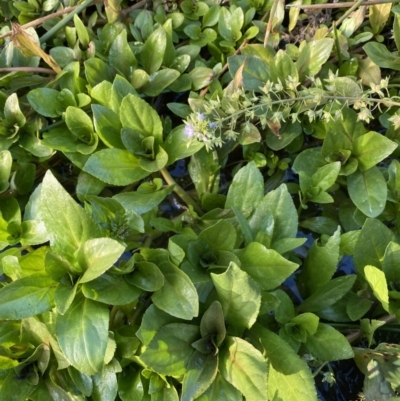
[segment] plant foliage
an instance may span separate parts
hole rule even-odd
[[[395,330],[400,320],[400,139],[399,84],[400,8],[390,2],[330,11],[318,1],[316,13],[295,1],[286,8],[281,0],[181,1],[125,1],[22,0],[1,2],[0,116],[0,400],[133,401],[317,401],[316,376],[334,386],[334,361],[353,359],[365,378],[363,400],[394,400],[399,393],[399,344],[375,343],[376,331]]]

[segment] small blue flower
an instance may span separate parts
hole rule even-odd
[[[213,130],[217,128],[217,124],[215,122],[211,122],[209,125],[210,129],[214,129]]]
[[[194,135],[195,131],[193,126],[191,125],[186,125],[185,130],[184,128],[184,133],[188,138],[192,138]]]
[[[203,113],[199,113],[198,116],[199,120],[203,121],[205,118],[204,114]]]

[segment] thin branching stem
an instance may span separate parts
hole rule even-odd
[[[308,5],[302,4],[289,4],[284,7],[288,8],[314,9],[320,10],[325,9],[351,8],[358,2],[342,2],[340,3],[336,3],[316,4],[312,4]],[[384,4],[389,3],[398,3],[400,0],[374,0],[370,1],[365,1],[362,6],[367,6]]]

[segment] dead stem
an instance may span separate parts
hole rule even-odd
[[[309,5],[293,4],[289,4],[284,7],[286,8],[290,8],[313,9],[328,9],[345,8],[349,8],[358,3],[356,2],[343,2],[341,3],[335,3],[317,4]],[[369,1],[364,1],[363,6],[377,5],[381,4],[390,3],[396,3],[400,1],[400,0],[373,0]]]
[[[267,46],[269,37],[272,27],[273,20],[275,16],[277,7],[280,0],[274,0],[274,1],[269,18],[268,22],[264,39],[264,47],[266,47]]]

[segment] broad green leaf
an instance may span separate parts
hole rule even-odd
[[[259,287],[255,281],[247,273],[243,271],[232,261],[226,272],[221,274],[215,274],[211,273],[211,277],[218,295],[224,314],[227,323],[232,326],[240,330],[251,327],[255,322],[259,312],[261,301],[261,292]]]
[[[297,355],[290,345],[276,334],[266,329],[258,323],[251,330],[259,339],[265,350],[266,358],[269,363],[268,384],[268,393],[270,401],[276,401],[280,400],[287,401],[317,401],[317,397],[314,380],[310,369],[305,361]]]
[[[292,169],[298,174],[304,173],[305,175],[310,177],[320,168],[327,164],[325,159],[322,154],[320,148],[310,148],[302,151],[296,158],[293,164]]]
[[[383,135],[373,131],[371,131],[355,139],[353,149],[353,153],[359,163],[360,168],[364,171],[369,169],[377,164],[390,155],[399,145],[387,138]]]
[[[168,165],[172,164],[177,160],[186,158],[198,152],[202,148],[204,147],[204,143],[193,139],[189,141],[188,137],[185,133],[185,125],[179,125],[170,132],[167,137],[163,146],[168,155]]]
[[[0,389],[0,399],[10,401],[25,401],[30,395],[35,390],[36,386],[28,382],[27,378],[21,378],[15,373],[14,369],[10,369],[8,374],[2,382]]]
[[[257,242],[252,242],[242,250],[236,251],[236,256],[240,259],[241,265],[241,270],[247,272],[264,291],[271,290],[277,287],[285,281],[299,266],[299,265],[288,260],[272,249],[268,249],[263,245]]]
[[[145,85],[141,87],[141,90],[145,95],[154,97],[158,95],[166,88],[171,84],[180,76],[180,72],[174,69],[167,68],[156,72],[150,75],[149,79]]]
[[[97,104],[92,105],[94,124],[97,133],[106,146],[113,148],[125,149],[125,148],[121,140],[120,132],[122,128],[122,125],[119,120],[119,116],[115,112],[108,108],[104,106]]]
[[[361,230],[354,249],[354,256],[353,256],[355,265],[359,274],[364,275],[364,267],[367,265],[372,265],[382,270],[382,263],[384,260],[385,251],[389,243],[395,240],[394,234],[387,226],[377,219],[367,219],[364,224]]]
[[[230,223],[224,220],[220,220],[215,224],[207,228],[200,233],[198,238],[206,243],[210,245],[211,249],[215,251],[222,250],[228,251],[232,251],[235,245],[236,239],[236,234],[235,227]]]
[[[61,349],[72,365],[78,370],[88,375],[92,375],[100,371],[103,365],[108,340],[109,311],[107,306],[86,298],[81,295],[76,297],[69,309],[64,315],[58,315],[56,323],[56,333]]]
[[[228,191],[225,208],[235,207],[239,210],[246,216],[247,216],[255,209],[262,199],[264,192],[264,183],[262,175],[254,162],[250,162],[244,167],[239,170],[234,177]]]
[[[391,53],[385,45],[374,41],[371,41],[364,45],[363,48],[369,58],[377,65],[382,68],[388,68],[394,70],[400,70],[400,57],[399,57],[393,53]]]
[[[326,324],[319,323],[318,329],[314,336],[309,336],[307,339],[306,346],[314,356],[323,361],[335,361],[354,357],[354,353],[350,344],[344,335],[332,327]]]
[[[89,158],[84,167],[84,171],[109,184],[120,186],[128,185],[137,181],[149,175],[149,172],[146,171],[139,166],[139,161],[136,157],[126,150],[113,148],[111,149],[104,149],[94,153]]]
[[[267,365],[266,361],[260,352],[249,343],[241,338],[235,337],[227,337],[223,347],[220,352],[220,360],[219,369],[223,377],[236,388],[243,393],[247,401],[258,401],[267,399]]]
[[[169,261],[169,253],[165,250],[152,250],[143,248],[142,253],[147,261],[151,262],[156,264],[164,276],[164,286],[153,294],[151,298],[155,306],[173,316],[183,319],[189,320],[198,315],[199,307],[198,294],[193,284],[187,275]]]
[[[12,163],[12,158],[11,153],[7,150],[5,150],[0,152],[0,193],[4,192],[8,189],[9,185],[9,179],[11,171]]]
[[[133,363],[129,365],[124,367],[123,373],[118,376],[118,394],[122,401],[134,401],[143,399],[144,391],[140,371],[137,371],[132,368]]]
[[[157,113],[148,103],[136,96],[129,94],[122,101],[120,112],[120,117],[123,128],[130,128],[145,136],[154,136],[158,142],[162,142],[162,125],[161,120]]]
[[[93,388],[93,382],[91,377],[79,371],[70,365],[68,368],[68,372],[72,380],[81,393],[87,397],[88,397],[92,394]]]
[[[352,287],[357,277],[356,275],[345,275],[347,276],[340,277],[333,279],[326,284],[320,287],[309,297],[299,306],[299,311],[316,312],[320,311],[328,307],[333,304],[344,296]]]
[[[167,35],[165,30],[163,27],[159,27],[148,37],[141,51],[140,56],[141,61],[144,68],[148,74],[152,74],[160,69],[161,65],[162,65],[167,45]]]
[[[173,189],[173,186],[167,186],[158,190],[150,192],[141,192],[137,191],[133,192],[126,192],[120,193],[114,196],[113,199],[116,199],[125,209],[130,210],[140,215],[141,215],[151,210],[163,201],[165,197],[171,193]]]
[[[93,389],[91,397],[93,401],[102,401],[115,400],[118,392],[117,376],[116,375],[117,372],[121,372],[121,368],[118,362],[114,359],[108,364],[102,366],[101,370],[92,377],[93,385]]]
[[[240,391],[239,391],[227,381],[226,381],[222,375],[218,371],[216,378],[208,389],[199,397],[194,401],[227,401],[225,400],[234,401],[242,401],[243,397]]]
[[[105,62],[99,58],[95,57],[89,59],[84,62],[85,71],[85,75],[87,80],[92,87],[96,86],[104,81],[112,82],[115,74],[111,66],[110,66]]]
[[[200,330],[202,337],[206,337],[210,335],[215,335],[215,342],[217,347],[221,345],[226,335],[226,330],[224,320],[223,311],[220,302],[214,301],[206,311],[203,315],[200,325]]]
[[[74,285],[66,285],[62,282],[60,282],[55,292],[54,297],[55,305],[57,309],[57,313],[63,315],[68,309],[72,303],[77,291],[78,282]]]
[[[398,261],[400,257],[400,244],[395,242],[391,242],[386,246],[383,262],[382,269],[385,274],[387,282],[393,284],[400,281],[400,269],[398,269]]]
[[[115,39],[113,43],[110,48],[108,57],[109,61],[109,65],[115,68],[120,72],[127,78],[130,79],[132,72],[138,65],[136,58],[132,50],[127,41],[127,31],[124,29]]]
[[[348,191],[351,199],[360,211],[369,217],[373,218],[378,216],[381,214],[385,207],[387,196],[387,185],[384,177],[380,170],[375,166],[366,171],[362,172],[358,170],[347,177]]]
[[[369,7],[369,21],[371,25],[372,31],[375,35],[381,32],[389,18],[391,13],[392,3],[388,3],[386,4],[381,4],[373,5]]]
[[[126,276],[127,281],[132,284],[141,289],[152,292],[157,291],[164,285],[164,277],[160,270],[154,263],[148,262],[138,262],[134,264],[135,270],[130,274]]]
[[[29,92],[27,96],[29,102],[32,107],[37,113],[46,117],[54,118],[60,116],[64,110],[61,102],[59,99],[60,92],[50,88],[38,88]]]
[[[316,239],[308,252],[302,268],[302,271],[299,277],[306,295],[309,295],[315,292],[319,288],[328,283],[333,276],[337,268],[339,262],[340,252],[340,227],[338,227],[333,236],[331,236],[325,244],[319,245]]]
[[[76,107],[69,106],[66,111],[65,116],[65,122],[67,126],[74,136],[79,139],[79,140],[88,144],[92,144],[94,131],[92,121],[90,117],[82,110]]]
[[[272,214],[274,221],[274,226],[272,238],[272,243],[284,238],[292,238],[296,237],[298,228],[298,217],[296,209],[291,196],[287,189],[286,185],[280,185],[277,189],[267,193],[263,199],[257,206],[254,213],[249,220],[249,224],[255,237],[266,217]]]
[[[341,165],[340,162],[335,162],[326,165],[320,168],[312,175],[311,180],[313,187],[317,187],[324,191],[328,190],[335,183],[339,173]]]
[[[179,401],[178,393],[175,387],[170,385],[166,380],[166,379],[154,373],[150,376],[149,392],[151,395],[151,401]]]
[[[165,375],[184,375],[187,371],[187,365],[192,355],[195,351],[191,344],[199,338],[199,326],[180,323],[171,323],[160,328],[140,358],[148,367],[160,374]]]
[[[179,321],[180,320],[157,308],[153,303],[147,309],[142,318],[141,326],[137,332],[136,335],[145,346],[149,345],[152,340],[160,328],[165,325]]]
[[[56,287],[56,283],[51,279],[41,273],[37,273],[26,277],[21,278],[7,285],[0,289],[0,297],[1,301],[0,308],[0,319],[7,320],[17,320],[26,318],[40,314],[49,310],[53,307],[53,300]]]
[[[188,363],[187,372],[184,377],[182,385],[182,401],[192,401],[204,393],[214,380],[218,371],[218,355],[204,355],[197,350],[192,356]]]
[[[87,239],[91,238],[100,237],[99,229],[91,217],[82,207],[77,204],[58,182],[49,170],[47,172],[43,180],[40,197],[40,207],[41,215],[50,239],[50,244],[61,253],[70,257],[80,248]]]
[[[383,308],[389,313],[389,300],[388,287],[385,275],[383,271],[371,265],[364,266],[365,277],[373,291],[373,293],[377,299],[381,302]]]
[[[308,43],[303,47],[296,62],[296,65],[298,72],[301,83],[306,77],[314,77],[320,70],[323,65],[327,61],[330,56],[334,42],[334,40],[330,38],[323,38],[325,39],[315,40]]]
[[[215,76],[215,75],[214,71],[210,68],[200,66],[192,69],[188,75],[190,79],[191,83],[191,89],[195,91],[199,90],[209,85],[213,80]],[[183,74],[182,77],[184,76]]]
[[[82,287],[82,291],[85,297],[109,305],[125,305],[135,301],[138,299],[142,292],[142,291],[128,282],[123,275],[113,275],[109,273],[105,273],[92,281],[85,283]]]
[[[80,283],[86,283],[98,277],[111,267],[119,258],[126,248],[118,242],[110,238],[99,238],[86,241],[80,249],[78,256],[78,261],[84,273],[80,279]]]

